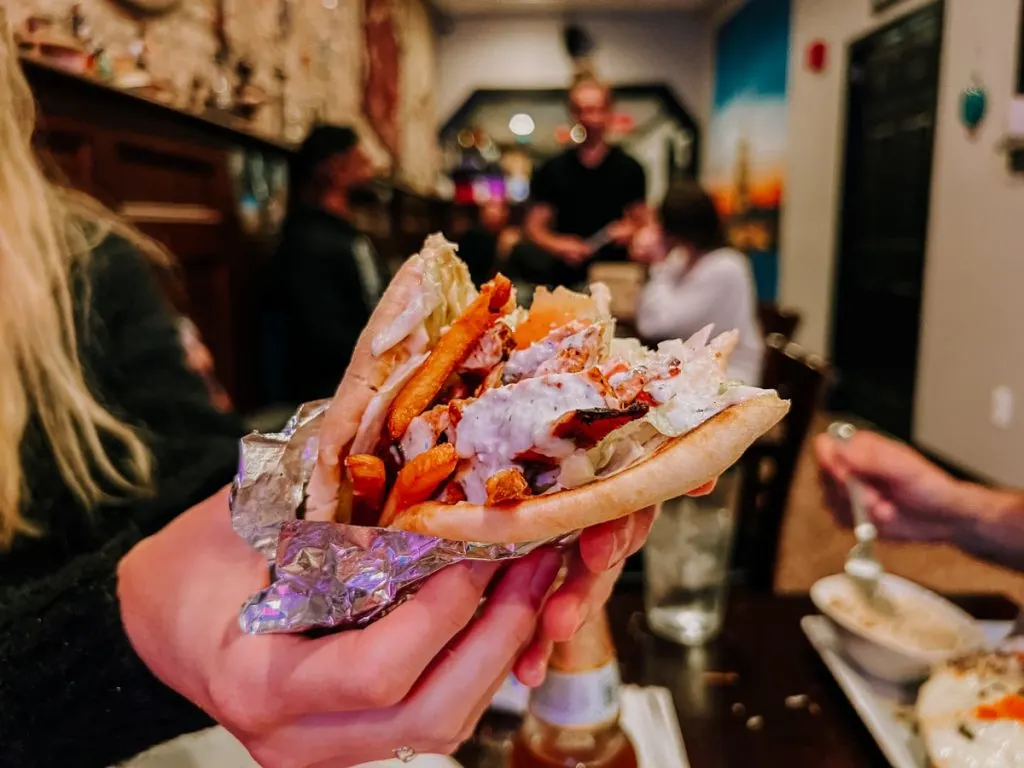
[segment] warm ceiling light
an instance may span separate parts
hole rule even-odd
[[[509,129],[514,135],[522,137],[530,136],[535,131],[535,125],[534,121],[528,114],[522,113],[517,113],[511,117],[508,125]]]

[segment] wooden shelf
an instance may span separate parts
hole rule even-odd
[[[117,101],[122,108],[137,106],[151,113],[154,118],[177,123],[183,127],[215,135],[220,140],[256,149],[265,149],[280,153],[292,153],[296,145],[252,129],[247,123],[229,115],[209,114],[198,114],[119,88],[91,76],[73,73],[38,58],[23,56],[21,60],[24,70],[38,97],[41,85],[48,90],[58,88],[62,91],[71,88],[80,91],[84,99],[100,99],[97,107]]]

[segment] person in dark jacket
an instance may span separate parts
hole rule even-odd
[[[332,396],[342,376],[360,334],[389,280],[388,270],[368,239],[351,223],[350,192],[374,178],[375,168],[351,127],[320,125],[313,128],[294,160],[290,181],[292,202],[275,262],[281,282],[281,296],[286,345],[285,398],[294,404]]]
[[[177,327],[156,284],[151,263],[125,240],[110,236],[76,267],[73,276],[77,323],[77,352],[89,391],[134,439],[123,441],[106,429],[100,439],[110,447],[105,457],[82,457],[91,465],[109,461],[117,474],[94,477],[102,493],[82,495],[82,478],[67,477],[67,443],[56,444],[52,434],[58,416],[44,404],[35,405],[22,430],[20,445],[23,503],[17,525],[27,532],[10,538],[11,512],[5,509],[5,550],[0,548],[0,736],[5,748],[0,764],[24,766],[107,766],[173,736],[209,725],[209,718],[161,684],[136,657],[122,630],[114,596],[116,563],[134,544],[231,480],[237,464],[237,440],[244,431],[239,419],[214,408],[202,380],[187,368]]]

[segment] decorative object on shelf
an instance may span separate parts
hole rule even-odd
[[[81,3],[75,3],[71,9],[70,23],[72,35],[84,49],[88,51],[93,48],[92,29],[83,11]]]
[[[51,16],[33,15],[26,20],[22,29],[16,31],[15,38],[21,55],[36,59],[76,74],[88,74],[91,63],[91,56],[81,43],[71,34],[62,30],[59,25]]]
[[[100,80],[106,82],[112,81],[115,74],[114,63],[107,49],[103,48],[99,48],[94,52],[93,71],[93,75]]]
[[[231,110],[237,117],[247,121],[252,121],[267,99],[267,95],[264,89],[253,82],[255,67],[247,59],[240,59],[235,66],[236,81],[234,99]]]
[[[225,113],[231,110],[232,90],[229,71],[229,67],[232,56],[230,41],[227,32],[226,0],[216,0],[213,24],[213,32],[217,43],[213,63],[213,74],[205,102],[205,111]]]
[[[182,4],[183,0],[115,0],[121,5],[131,11],[146,15],[162,15],[170,13],[179,8]]]
[[[987,91],[976,73],[972,77],[972,84],[962,91],[960,100],[962,121],[970,133],[974,133],[982,123],[987,112]]]
[[[127,56],[117,57],[113,63],[114,76],[113,81],[114,86],[142,97],[165,104],[175,103],[176,91],[171,81],[156,79],[149,70],[149,49],[147,41],[147,27],[145,22],[139,21],[136,34],[129,44]]]
[[[127,49],[127,56],[119,57],[115,64],[115,70],[114,85],[120,88],[135,91],[147,88],[152,85],[153,79],[147,68],[146,43],[145,37],[146,29],[143,24],[139,24],[135,35],[129,43]]]

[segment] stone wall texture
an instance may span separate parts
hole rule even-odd
[[[373,155],[386,168],[392,162],[362,117],[363,45],[362,0],[225,0],[226,30],[234,55],[248,59],[257,66],[254,81],[274,97],[281,91],[273,72],[279,66],[287,73],[286,108],[287,140],[298,140],[315,118],[356,126]],[[435,76],[435,38],[428,12],[422,0],[392,0],[401,57],[399,121],[402,135],[395,179],[419,191],[435,188],[439,159],[436,138]],[[214,77],[216,0],[184,0],[174,12],[145,21],[148,66],[154,77],[172,83],[181,105],[186,104],[194,76],[210,82]],[[140,30],[139,19],[114,0],[81,0],[80,5],[95,38],[114,54],[126,53]],[[7,0],[4,4],[14,25],[31,14],[44,14],[59,20],[71,17],[72,0]],[[254,127],[261,132],[279,133],[281,109],[272,101],[258,113]],[[281,35],[279,20],[285,2],[291,17],[291,32]]]

